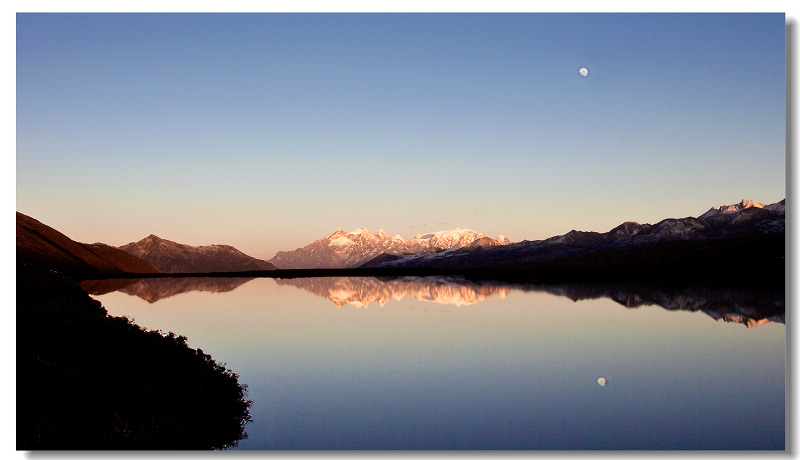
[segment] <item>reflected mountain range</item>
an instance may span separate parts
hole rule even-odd
[[[180,294],[195,291],[200,291],[218,293],[229,292],[254,278],[224,277],[178,277],[174,278],[119,279],[95,280],[82,281],[80,285],[89,295],[101,295],[117,291],[141,298],[150,303],[154,303],[160,300]]]
[[[298,287],[320,297],[327,298],[339,308],[349,304],[357,308],[368,308],[373,302],[382,307],[392,300],[399,301],[407,296],[422,301],[446,305],[463,306],[475,304],[495,295],[503,299],[513,290],[528,292],[542,292],[569,298],[574,301],[607,298],[627,308],[638,308],[650,305],[656,305],[667,310],[700,311],[717,320],[742,324],[751,327],[770,322],[785,323],[785,294],[782,290],[740,286],[734,287],[698,286],[692,287],[610,283],[529,284],[512,284],[498,281],[468,280],[461,277],[412,277],[390,278],[362,277],[316,277],[310,278],[275,279],[278,285]],[[180,278],[118,279],[82,282],[81,287],[91,295],[100,295],[116,291],[139,297],[150,303],[182,293],[193,291],[218,292],[229,292],[254,278],[185,277]]]
[[[277,284],[294,286],[330,300],[339,308],[348,303],[358,308],[366,308],[374,302],[383,307],[391,299],[399,301],[405,297],[411,297],[423,301],[458,306],[474,304],[494,295],[504,298],[512,289],[511,285],[497,284],[481,284],[471,283],[459,277],[407,277],[390,279],[370,277],[329,277],[325,278],[308,278],[276,279]]]
[[[674,286],[660,286],[641,284],[599,283],[576,283],[553,285],[514,285],[514,289],[530,292],[545,292],[555,295],[566,297],[574,301],[607,298],[627,308],[636,309],[644,306],[655,305],[667,310],[700,311],[717,320],[742,324],[751,327],[770,322],[785,324],[785,293],[781,291],[748,287]]]

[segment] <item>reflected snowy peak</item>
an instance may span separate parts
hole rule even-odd
[[[383,307],[391,299],[399,301],[405,297],[411,297],[423,301],[459,306],[475,304],[494,295],[504,299],[512,290],[531,292],[543,292],[568,298],[574,301],[602,298],[608,298],[627,308],[638,308],[651,305],[674,311],[700,311],[717,320],[742,324],[749,328],[770,322],[785,323],[785,297],[782,291],[743,288],[701,287],[680,288],[664,286],[653,286],[637,284],[591,283],[560,284],[554,285],[510,284],[498,281],[472,281],[459,277],[412,277],[385,279],[369,277],[333,277],[317,278],[275,279],[279,285],[291,285],[328,299],[340,308],[348,304],[364,309],[374,302]]]
[[[410,277],[388,278],[364,277],[321,277],[273,279],[278,285],[296,287],[328,300],[340,308],[348,304],[358,308],[368,308],[372,303],[383,306],[392,300],[399,301],[407,297],[426,302],[457,306],[473,305],[494,296],[505,298],[511,291],[540,292],[568,298],[576,302],[584,300],[606,298],[630,309],[653,305],[669,310],[702,312],[715,320],[741,324],[750,327],[772,322],[785,324],[785,294],[779,286],[770,288],[744,285],[679,287],[630,283],[593,283],[529,284],[487,280],[470,280],[457,276],[447,277]],[[97,295],[118,291],[139,297],[150,303],[179,294],[192,291],[229,292],[254,278],[176,277],[177,278],[117,279],[81,282],[81,287],[90,294]]]
[[[512,288],[508,285],[483,285],[468,282],[462,279],[441,277],[433,278],[410,277],[391,279],[380,279],[372,277],[331,277],[327,278],[310,278],[276,279],[277,284],[294,286],[308,291],[318,296],[327,298],[338,307],[350,304],[358,308],[367,308],[373,302],[383,306],[392,299],[399,301],[405,297],[411,297],[423,301],[458,306],[474,304],[494,295],[504,298]]]

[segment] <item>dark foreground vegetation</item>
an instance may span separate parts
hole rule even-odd
[[[250,419],[246,389],[238,383],[238,376],[200,350],[187,347],[186,338],[172,333],[144,330],[127,318],[110,316],[99,302],[90,298],[72,279],[51,272],[18,266],[16,323],[17,331],[17,450],[172,449],[188,450],[221,449],[234,446],[245,436],[244,426]]]

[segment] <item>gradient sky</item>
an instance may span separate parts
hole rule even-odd
[[[785,86],[785,19],[783,14],[393,14],[371,15],[329,14],[17,14],[16,27],[16,209],[80,241],[122,245],[152,234],[191,245],[230,244],[253,256],[269,260],[277,251],[295,249],[340,229],[363,227],[404,236],[459,227],[520,241],[540,239],[578,229],[604,232],[626,220],[653,224],[667,217],[697,216],[712,207],[748,199],[770,204],[786,197]],[[581,66],[589,67],[588,78],[577,73]]]

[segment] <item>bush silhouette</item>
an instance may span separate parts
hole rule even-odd
[[[70,280],[50,275],[17,273],[17,450],[48,449],[178,449],[182,450],[221,449],[234,446],[245,436],[244,427],[250,419],[246,388],[238,383],[238,375],[213,360],[211,356],[187,346],[185,337],[159,331],[144,330],[125,317],[110,317],[100,303],[92,299]]]

